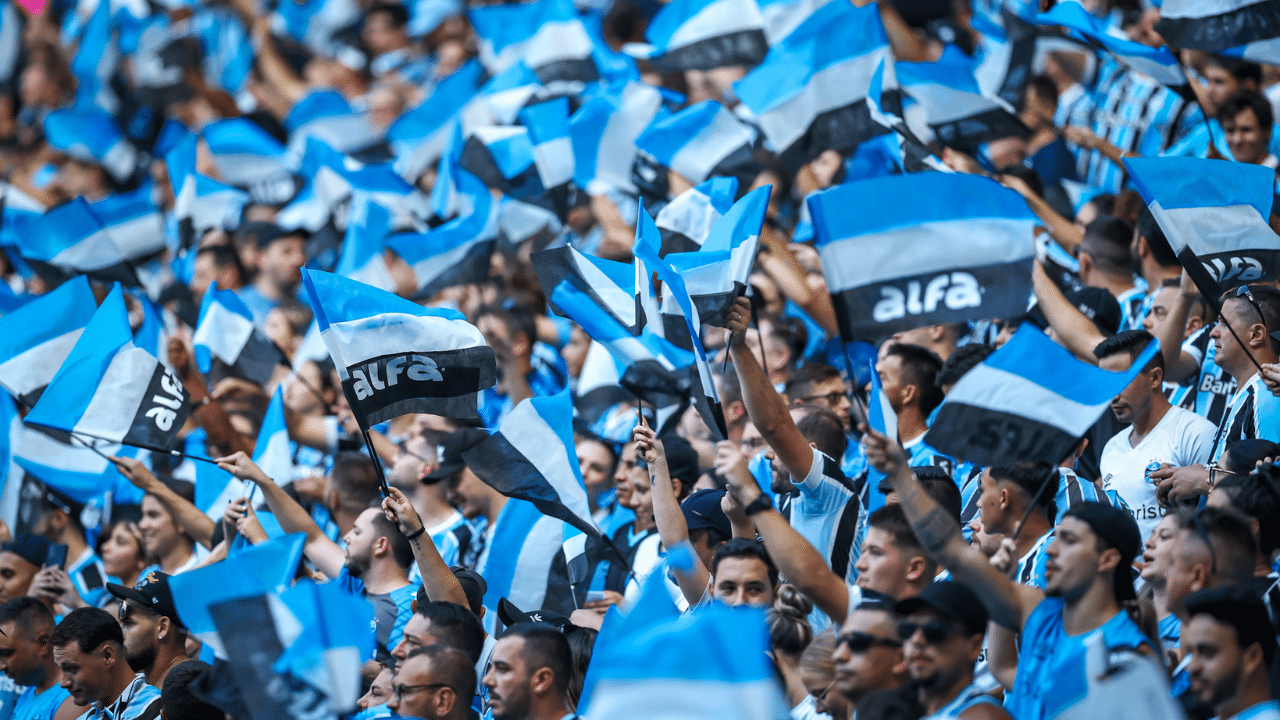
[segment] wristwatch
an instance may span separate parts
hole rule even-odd
[[[772,499],[767,494],[761,493],[758,497],[749,503],[743,508],[743,512],[748,516],[752,516],[773,507]]]

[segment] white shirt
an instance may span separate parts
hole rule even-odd
[[[1143,539],[1147,538],[1166,511],[1156,501],[1155,485],[1145,480],[1145,468],[1152,462],[1166,463],[1178,467],[1207,462],[1211,451],[1216,428],[1200,415],[1174,406],[1135,448],[1131,443],[1132,428],[1126,428],[1110,439],[1104,447],[1100,461],[1100,469],[1104,490],[1115,490],[1128,505],[1136,520]]]

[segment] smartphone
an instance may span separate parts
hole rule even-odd
[[[68,549],[67,544],[53,543],[49,546],[44,563],[43,567],[50,567],[54,566],[61,567],[65,566]]]
[[[598,602],[605,600],[605,596],[604,591],[587,591],[585,602],[589,603]]]

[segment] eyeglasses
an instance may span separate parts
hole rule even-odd
[[[1249,289],[1248,285],[1241,285],[1236,292],[1235,297],[1240,298],[1244,298],[1255,310],[1258,314],[1263,325],[1266,326],[1266,317],[1261,307]]]
[[[921,631],[925,642],[932,645],[942,644],[951,634],[957,634],[961,632],[959,628],[937,620],[932,620],[925,623],[918,623],[907,621],[899,621],[898,626],[898,633],[900,638],[905,641],[913,637],[917,631]]]
[[[837,405],[841,400],[847,398],[847,394],[842,390],[819,395],[801,397],[800,399],[806,403],[819,402],[829,406]]]
[[[449,684],[438,683],[440,684],[410,685],[397,684],[392,687],[394,696],[401,698],[410,693],[420,691],[432,691],[441,688],[450,687],[448,688],[453,689]]]
[[[836,636],[836,645],[837,649],[841,644],[847,644],[851,652],[858,654],[864,653],[877,645],[895,648],[900,648],[904,644],[899,640],[883,637],[861,632],[851,632]]]
[[[407,448],[407,441],[403,441],[397,444],[398,451],[426,463],[431,464],[435,462],[434,460],[426,458],[411,451]]]
[[[1209,474],[1208,481],[1211,488],[1216,485],[1219,480],[1226,476],[1237,474],[1222,467],[1218,462],[1214,461],[1209,463],[1206,467]]]

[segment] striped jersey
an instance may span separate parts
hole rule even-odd
[[[1155,295],[1148,295],[1142,288],[1134,287],[1122,293],[1116,298],[1121,310],[1121,319],[1120,330],[1127,330],[1142,329],[1143,323],[1150,310]]]
[[[1131,512],[1130,508],[1115,490],[1099,490],[1098,484],[1079,477],[1071,468],[1059,467],[1060,481],[1058,492],[1055,497],[1056,510],[1055,525],[1061,522],[1070,508],[1083,502],[1099,502]]]
[[[808,476],[796,485],[800,495],[790,503],[790,523],[795,530],[821,552],[835,574],[851,585],[857,578],[856,563],[865,531],[864,506],[857,491],[840,470],[838,462],[814,448],[812,463]]]
[[[1280,441],[1280,398],[1276,398],[1264,385],[1260,376],[1255,373],[1245,386],[1237,391],[1227,412],[1218,427],[1210,457],[1211,461],[1218,461],[1227,447],[1240,439],[1265,439],[1274,442]]]
[[[1194,386],[1194,411],[1216,425],[1220,422],[1237,390],[1237,384],[1234,378],[1215,363],[1216,349],[1210,337],[1212,325],[1200,329],[1183,343],[1182,350],[1193,358],[1200,366]]]

